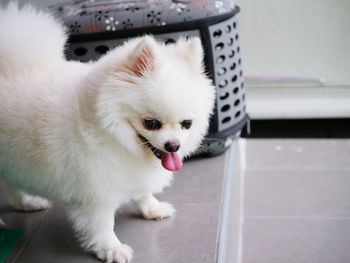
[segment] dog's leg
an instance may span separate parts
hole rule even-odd
[[[48,209],[51,207],[51,202],[46,199],[39,196],[35,196],[28,194],[23,191],[14,188],[7,185],[7,189],[8,197],[10,203],[15,209],[28,212],[37,211],[41,210]]]
[[[159,220],[172,216],[175,212],[176,211],[174,207],[170,203],[158,201],[152,194],[148,194],[137,200],[136,201],[137,206],[140,210],[143,217],[148,220]]]
[[[99,259],[108,262],[126,263],[131,261],[133,251],[132,248],[127,245],[121,243],[114,232],[114,222],[115,218],[114,215],[115,209],[108,207],[103,207],[99,205],[92,206],[91,204],[87,206],[76,206],[68,208],[68,214],[70,219],[73,223],[73,227],[79,239],[82,243],[82,247],[87,250],[94,253]]]

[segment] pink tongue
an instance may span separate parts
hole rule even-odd
[[[163,152],[162,155],[161,160],[162,166],[166,169],[170,171],[177,171],[182,168],[183,163],[178,154],[174,152],[175,153],[167,153]]]

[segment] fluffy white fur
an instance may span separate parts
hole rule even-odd
[[[61,202],[65,207],[82,246],[107,262],[130,262],[133,250],[120,242],[114,232],[114,212],[123,204],[133,199],[146,219],[159,219],[173,215],[175,210],[171,204],[159,202],[153,195],[169,185],[174,175],[162,167],[160,161],[140,139],[139,133],[160,150],[165,151],[164,144],[170,140],[178,140],[181,146],[178,152],[181,157],[188,155],[196,149],[207,129],[209,116],[213,107],[215,90],[208,78],[203,74],[202,61],[203,54],[199,39],[181,40],[175,45],[166,46],[157,42],[151,37],[137,38],[110,52],[96,62],[85,64],[66,60],[63,55],[66,36],[63,26],[48,14],[36,10],[29,6],[19,9],[14,3],[0,10],[0,175],[9,185],[10,198],[16,208],[28,211],[49,208],[51,203],[42,197]],[[164,124],[160,130],[147,130],[142,123],[143,118],[159,119]],[[193,120],[192,128],[183,130],[180,124],[181,120]]]

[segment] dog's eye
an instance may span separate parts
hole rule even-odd
[[[162,124],[159,120],[153,119],[144,119],[143,122],[145,128],[149,130],[157,130],[161,129],[162,125]]]
[[[192,125],[192,120],[185,120],[180,123],[181,124],[181,128],[184,129],[190,129]]]

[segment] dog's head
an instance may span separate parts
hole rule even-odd
[[[156,42],[152,37],[143,37],[126,43],[124,46],[108,54],[100,62],[109,65],[108,74],[102,84],[97,101],[97,111],[104,128],[108,129],[127,150],[132,152],[155,160],[159,159],[164,168],[173,171],[180,169],[182,165],[182,158],[193,152],[199,145],[208,128],[208,121],[214,104],[215,90],[211,82],[203,73],[203,51],[199,39],[181,40],[173,45],[166,45]],[[117,54],[119,62],[112,67],[113,52]]]

